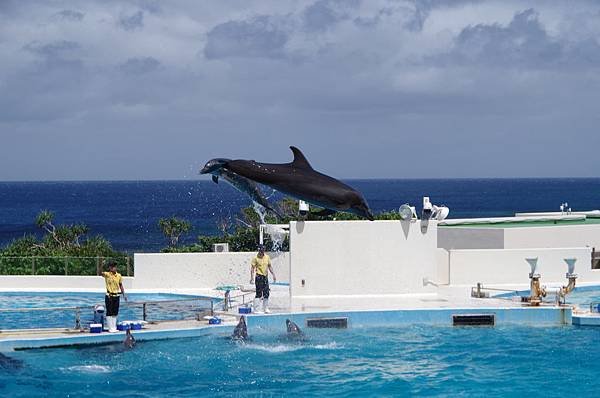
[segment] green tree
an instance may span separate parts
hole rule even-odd
[[[110,258],[116,261],[121,268],[131,262],[126,253],[115,251],[107,240],[101,236],[88,236],[90,229],[83,223],[60,225],[54,223],[54,213],[43,209],[36,218],[35,223],[44,233],[40,240],[35,235],[28,235],[14,240],[6,246],[0,249],[0,274],[31,274],[34,270],[37,275],[52,274],[64,274],[83,275],[95,275],[100,260],[95,257]]]
[[[191,223],[183,219],[173,216],[169,218],[161,218],[158,223],[160,228],[162,232],[168,240],[170,247],[177,247],[180,237],[191,230]]]

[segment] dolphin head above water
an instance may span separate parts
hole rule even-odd
[[[289,319],[286,319],[286,325],[287,333],[290,335],[301,335],[303,334],[298,325]]]
[[[126,332],[126,336],[123,342],[124,346],[127,348],[132,348],[134,347],[136,343],[135,339],[131,333],[130,329],[127,329]]]
[[[242,316],[238,324],[235,328],[233,333],[231,337],[234,340],[247,340],[248,338],[247,326],[246,321],[244,316]]]
[[[210,160],[209,160],[200,172],[200,174],[211,174],[216,175],[220,174],[220,170],[230,161],[230,159],[220,158],[215,158]]]

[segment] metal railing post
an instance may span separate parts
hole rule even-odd
[[[81,330],[81,324],[80,313],[80,309],[78,306],[75,311],[76,317],[75,325],[75,329]]]
[[[68,257],[65,257],[64,260],[64,272],[65,276],[68,276]]]
[[[126,258],[126,265],[127,275],[128,277],[131,276],[130,258],[128,255]]]
[[[35,262],[36,257],[34,256],[32,256],[32,275],[36,275],[36,260]]]
[[[101,257],[96,257],[96,275],[99,276],[101,275],[102,270],[101,261]]]

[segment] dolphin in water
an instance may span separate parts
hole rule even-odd
[[[238,324],[235,328],[231,337],[234,340],[247,340],[248,336],[246,320],[244,316],[242,316]]]
[[[200,172],[200,174],[212,174],[212,182],[218,183],[220,177],[224,179],[239,191],[249,196],[252,200],[273,213],[279,218],[283,219],[281,213],[274,209],[263,195],[256,183],[246,178],[236,174],[223,167],[231,159],[217,158],[208,161],[204,167]]]
[[[23,366],[23,362],[20,360],[9,357],[2,353],[0,353],[0,369],[3,369],[8,371],[21,369]]]
[[[123,345],[127,348],[132,348],[135,346],[136,342],[136,341],[132,334],[130,329],[127,329],[126,332],[126,336],[123,342]]]
[[[247,179],[266,185],[285,194],[325,209],[327,209],[318,215],[326,215],[339,211],[352,213],[370,220],[375,219],[366,201],[359,192],[338,180],[314,170],[306,158],[298,148],[291,146],[294,158],[291,163],[280,164],[260,163],[253,160],[223,160],[221,167]]]
[[[286,319],[286,327],[288,336],[293,336],[302,337],[305,335],[304,334],[298,326],[298,325],[289,319]]]

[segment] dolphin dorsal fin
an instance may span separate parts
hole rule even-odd
[[[298,148],[294,146],[290,146],[290,148],[293,152],[294,158],[291,164],[296,167],[301,168],[309,169],[313,169],[312,167],[306,158],[303,154]]]

